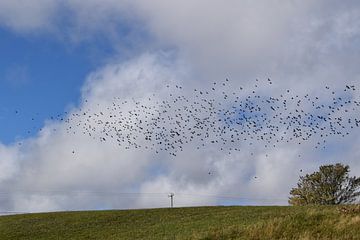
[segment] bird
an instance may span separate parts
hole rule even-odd
[[[356,128],[360,127],[360,119],[352,116],[359,111],[360,103],[350,97],[358,90],[354,85],[346,85],[347,92],[337,91],[325,86],[332,94],[328,100],[310,93],[299,95],[289,88],[279,94],[269,95],[257,93],[256,89],[274,82],[269,78],[263,81],[256,79],[251,90],[245,91],[245,87],[233,86],[231,81],[226,77],[225,81],[214,82],[208,86],[198,87],[192,91],[180,84],[166,84],[165,88],[168,94],[164,97],[157,96],[156,91],[144,99],[123,99],[119,96],[115,96],[109,104],[99,104],[95,107],[87,106],[74,113],[65,112],[49,117],[53,121],[59,121],[65,124],[67,134],[73,134],[80,133],[104,144],[112,144],[125,150],[134,149],[142,149],[156,153],[166,152],[171,157],[176,157],[187,147],[195,151],[210,147],[231,155],[241,150],[243,146],[257,146],[267,151],[271,148],[276,148],[281,145],[293,143],[299,145],[312,143],[317,150],[325,146],[330,138],[345,138]],[[257,156],[255,151],[249,150],[250,156]],[[29,119],[35,122],[35,116]],[[266,153],[266,158],[271,153]],[[30,129],[28,134],[34,130]]]

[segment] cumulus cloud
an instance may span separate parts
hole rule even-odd
[[[82,134],[82,130],[76,127],[77,122],[71,123],[72,127],[76,132],[72,134],[67,133],[66,128],[69,126],[59,122],[48,122],[36,138],[25,140],[21,148],[7,147],[2,147],[1,156],[1,171],[3,175],[0,179],[12,179],[11,184],[2,187],[14,193],[12,205],[6,207],[21,209],[26,209],[35,211],[40,209],[47,210],[74,208],[72,197],[81,191],[94,191],[99,193],[94,196],[90,193],[91,200],[84,200],[88,195],[80,197],[82,203],[74,206],[87,206],[83,204],[88,202],[90,207],[95,207],[97,202],[105,200],[95,198],[101,196],[105,198],[115,199],[115,197],[107,196],[106,192],[127,190],[135,193],[139,184],[147,178],[149,165],[157,162],[152,154],[133,150],[125,151],[117,146],[109,144],[101,144],[96,140]],[[155,90],[164,86],[164,81],[171,79],[173,73],[157,62],[153,56],[145,55],[139,59],[123,64],[114,64],[90,75],[84,87],[83,97],[87,100],[80,107],[72,110],[70,116],[79,113],[84,109],[89,108],[94,109],[108,106],[114,98],[120,96],[124,99],[130,99],[135,96],[140,98],[146,96],[149,90]],[[17,157],[21,152],[26,156],[23,162]],[[124,205],[120,205],[121,199],[118,204],[113,205],[118,207],[131,206],[131,202]],[[76,121],[85,121],[85,115],[82,119]],[[17,178],[10,178],[15,174]],[[39,204],[44,207],[37,207]],[[24,190],[26,194],[21,194]]]
[[[0,147],[0,156],[2,157],[0,161],[0,170],[1,168],[0,177],[0,183],[4,182],[9,179],[13,178],[18,169],[19,161],[18,163],[19,157],[18,152],[16,148],[14,147],[8,147],[1,144]]]
[[[38,29],[48,29],[41,24],[49,25],[53,32],[59,32],[76,42],[90,38],[98,33],[112,40],[112,44],[118,46],[122,54],[130,50],[125,49],[132,47],[129,57],[135,49],[156,49],[173,48],[178,50],[179,57],[192,67],[199,83],[216,79],[222,79],[227,76],[242,84],[251,82],[255,78],[274,77],[283,84],[305,86],[309,84],[337,83],[347,81],[357,81],[360,74],[356,64],[359,54],[357,46],[359,37],[359,4],[355,1],[347,1],[343,4],[336,1],[293,1],[282,3],[276,0],[270,1],[229,1],[225,3],[218,1],[179,1],[171,2],[160,0],[150,1],[118,1],[110,0],[102,1],[93,0],[89,1],[65,1],[60,4],[56,1],[41,1],[33,2],[30,8],[18,1],[2,1],[4,11],[0,15],[1,22],[18,31],[31,30],[34,26]],[[30,24],[19,28],[22,23]],[[10,26],[7,19],[12,19]]]
[[[164,87],[166,83],[178,83],[188,88],[206,86],[211,82],[229,77],[234,86],[244,85],[251,87],[255,78],[264,79],[268,77],[274,79],[274,86],[261,89],[262,94],[275,95],[290,87],[300,94],[311,92],[318,95],[325,95],[322,90],[325,84],[341,89],[345,84],[359,82],[359,42],[360,36],[359,5],[355,0],[340,4],[336,1],[290,1],[285,3],[277,1],[195,1],[112,1],[93,1],[65,1],[60,5],[52,1],[36,2],[28,8],[16,1],[1,1],[0,6],[0,23],[17,31],[60,29],[63,22],[59,15],[71,16],[66,22],[66,33],[81,42],[82,32],[88,38],[99,32],[112,36],[115,46],[125,35],[128,40],[140,41],[141,49],[147,49],[151,51],[132,53],[135,57],[125,62],[116,60],[90,74],[82,89],[82,104],[70,112],[69,117],[86,109],[97,110],[109,105],[114,97],[142,100],[155,93],[160,100],[166,93]],[[227,203],[264,204],[286,204],[289,190],[297,181],[300,168],[305,172],[314,171],[320,164],[341,161],[350,165],[354,174],[360,175],[358,160],[360,153],[357,147],[359,140],[355,132],[344,141],[333,140],[330,144],[337,147],[330,151],[316,151],[309,145],[282,145],[266,152],[257,146],[242,146],[242,151],[231,156],[209,149],[194,152],[192,146],[188,146],[175,159],[148,151],[126,150],[111,144],[102,144],[83,134],[68,135],[65,124],[58,122],[49,122],[36,138],[26,140],[22,147],[0,146],[0,182],[5,189],[19,189],[0,201],[3,209],[34,211],[91,208],[163,207],[168,205],[167,192],[175,192],[175,203],[179,206]],[[145,32],[150,37],[141,41],[138,33],[121,35],[117,28],[128,24],[136,32]],[[120,196],[115,192],[141,192],[145,194]]]
[[[33,1],[11,0],[4,0],[0,2],[0,25],[8,27],[20,32],[29,32],[40,29],[42,30],[47,29],[52,26],[51,25],[52,18],[55,14],[58,6],[57,1],[49,0],[39,0],[35,2]]]
[[[340,5],[335,1],[315,1],[293,1],[281,4],[277,1],[230,1],[226,3],[215,1],[179,2],[175,4],[160,0],[153,2],[144,1],[138,6],[148,18],[149,29],[157,36],[159,41],[173,44],[179,48],[185,57],[200,73],[204,79],[221,79],[227,76],[242,83],[252,81],[256,78],[272,77],[284,84],[306,86],[324,82],[337,83],[347,81],[357,81],[359,73],[354,63],[358,55],[357,46],[359,35],[358,27],[359,5],[356,3]]]

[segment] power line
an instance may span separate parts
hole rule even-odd
[[[216,198],[225,199],[230,199],[247,200],[252,200],[269,201],[282,201],[285,199],[283,198],[254,198],[244,197],[233,195],[223,195],[205,194],[195,194],[181,193],[177,193],[178,196],[189,196],[206,197]]]
[[[96,195],[96,197],[105,197],[110,195],[112,196],[124,198],[131,197],[147,196],[148,197],[156,197],[164,199],[166,197],[170,198],[170,208],[174,207],[174,197],[175,193],[169,193],[160,192],[156,193],[152,192],[120,192],[112,191],[108,192],[102,191],[67,191],[63,190],[61,191],[57,190],[47,191],[41,190],[43,191],[31,191],[27,190],[25,191],[16,190],[12,191],[0,191],[0,199],[2,194],[4,198],[7,195],[11,195],[15,193],[26,194],[31,194],[33,195],[37,193],[48,193],[52,194],[45,197],[56,197],[60,194],[79,193],[85,193],[88,195]],[[235,195],[228,195],[206,194],[182,193],[176,193],[176,194],[180,199],[184,197],[186,198],[190,198],[194,199],[199,198],[210,198],[221,199],[236,200],[259,201],[265,202],[270,201],[284,201],[287,197],[282,199],[278,198],[255,198],[243,197]],[[0,215],[2,214],[6,215],[17,214],[24,214],[32,212],[20,211],[0,211]],[[107,196],[98,196],[98,194],[104,194]],[[59,211],[66,211],[64,210],[56,210]],[[75,210],[79,212],[79,209]],[[89,210],[88,208],[83,210]],[[98,210],[97,208],[92,210]]]
[[[0,191],[0,195],[24,194],[49,194],[53,195],[70,194],[90,194],[88,195],[94,194],[115,195],[164,195],[169,194],[164,192],[162,193],[140,192],[127,192],[107,191],[100,191],[80,190],[12,190],[10,191]]]
[[[14,211],[0,211],[0,215],[7,215],[22,214],[26,214],[30,212],[26,212]]]
[[[166,196],[171,197],[168,193],[164,192],[129,192],[107,191],[101,191],[79,190],[12,190],[10,191],[0,191],[0,198],[2,194],[5,198],[8,195],[20,194],[31,195],[45,195],[49,197],[60,195],[78,194],[95,195],[101,197],[97,195],[103,195],[107,196],[112,195],[120,197],[136,197],[140,195],[144,195],[158,197]],[[188,193],[184,193],[180,192],[175,194],[178,196],[191,197],[202,197],[222,199],[247,200],[272,201],[282,201],[288,197],[280,198],[267,198],[245,197],[234,195],[226,194],[222,195],[216,194],[204,194]],[[173,195],[175,193],[169,193]]]

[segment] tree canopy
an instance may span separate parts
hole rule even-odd
[[[300,178],[296,188],[292,188],[290,192],[289,204],[294,205],[308,205],[312,204],[321,205],[330,205],[354,203],[360,195],[359,189],[360,187],[360,178],[349,176],[350,166],[338,163],[334,165],[324,165],[319,167],[319,171],[304,176],[300,176]]]

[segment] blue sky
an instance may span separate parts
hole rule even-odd
[[[15,33],[4,28],[0,28],[0,50],[1,54],[0,63],[0,100],[1,104],[0,111],[0,142],[8,144],[19,138],[25,138],[37,133],[34,129],[35,125],[38,128],[42,126],[45,120],[62,113],[70,106],[77,105],[79,101],[81,87],[90,71],[104,63],[105,59],[115,53],[105,38],[79,44],[69,44],[47,35],[36,35],[32,36]],[[27,130],[31,130],[30,135]]]
[[[287,204],[289,189],[296,185],[300,168],[305,173],[317,170],[320,163],[342,162],[350,165],[355,175],[360,175],[360,139],[355,131],[346,138],[329,141],[330,150],[316,149],[311,145],[280,145],[275,149],[262,150],[255,144],[250,147],[243,146],[242,152],[229,156],[209,147],[195,152],[190,144],[183,153],[170,160],[166,154],[121,149],[111,144],[99,143],[82,135],[69,135],[64,131],[52,132],[53,123],[47,120],[70,109],[75,113],[81,113],[81,108],[99,110],[112,104],[114,97],[130,102],[156,94],[160,103],[168,94],[165,87],[169,82],[181,85],[185,94],[192,95],[193,88],[206,89],[228,77],[233,88],[253,89],[255,78],[263,82],[271,78],[273,85],[259,84],[259,95],[276,97],[291,88],[291,94],[318,96],[327,101],[328,94],[323,91],[326,84],[339,93],[346,86],[360,83],[360,47],[360,4],[356,1],[341,2],[334,0],[307,1],[297,0],[280,3],[276,0],[242,1],[234,0],[226,1],[188,0],[178,1],[156,0],[119,1],[115,0],[62,1],[52,0],[23,1],[19,0],[1,0],[0,5],[0,189],[47,190],[76,191],[159,192],[180,192],[188,194],[238,196],[248,199],[242,202],[201,197],[201,204],[264,204],[259,199],[269,199],[270,204]],[[0,210],[49,211],[56,209],[117,208],[168,207],[167,195],[162,204],[145,196],[130,201],[114,198],[89,198],[80,196],[74,200],[69,193],[57,198],[35,193],[31,195],[13,194],[0,199]],[[184,206],[198,204],[200,199],[179,198],[174,202],[182,202]],[[56,127],[63,129],[64,123],[57,123]],[[41,127],[48,131],[38,132]],[[87,90],[82,96],[82,88]],[[213,174],[209,177],[209,168]]]

